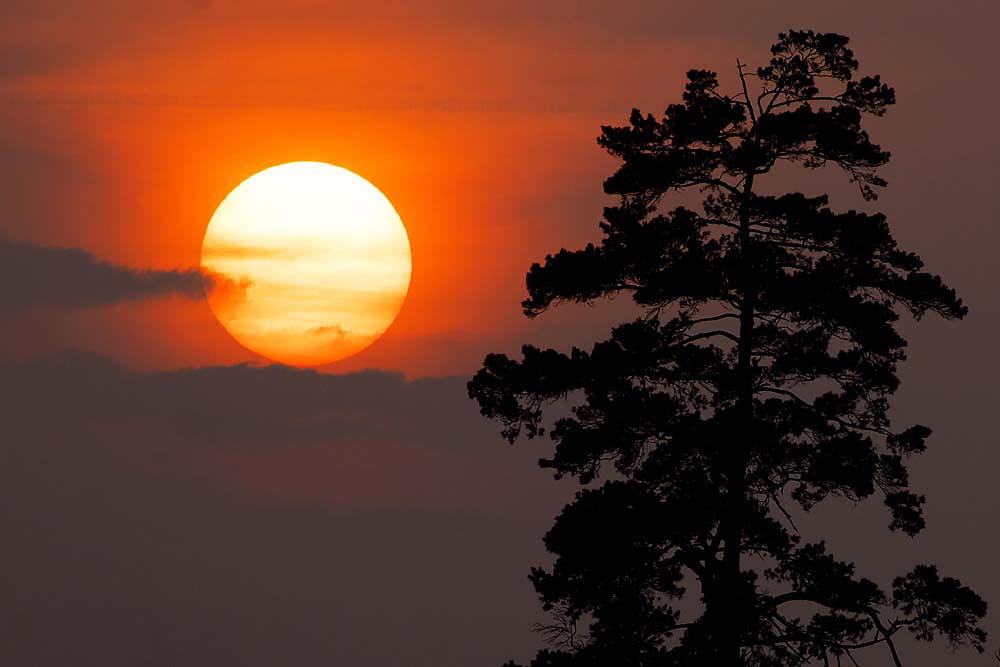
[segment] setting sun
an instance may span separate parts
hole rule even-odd
[[[386,197],[372,184],[348,170],[321,162],[293,162],[266,169],[241,182],[219,205],[204,235],[201,263],[210,284],[207,290],[212,310],[232,336],[249,349],[276,361],[297,365],[318,365],[349,357],[374,342],[394,320],[405,298],[411,274],[410,245],[401,219]]]

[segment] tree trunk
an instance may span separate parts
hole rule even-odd
[[[723,551],[718,590],[714,603],[723,607],[714,615],[720,623],[717,636],[719,649],[718,658],[720,667],[738,667],[741,663],[741,641],[747,616],[741,568],[741,545],[744,528],[743,514],[746,501],[746,473],[749,445],[746,440],[754,437],[753,415],[752,336],[754,324],[754,305],[755,299],[750,251],[750,205],[754,176],[751,171],[745,182],[739,222],[740,256],[740,320],[737,365],[737,416],[732,430],[727,434],[730,439],[730,460],[726,462],[726,507],[720,523],[723,539]]]

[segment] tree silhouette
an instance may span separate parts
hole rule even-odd
[[[906,343],[895,327],[901,311],[960,319],[967,309],[938,276],[923,271],[920,257],[897,247],[883,214],[832,210],[825,195],[767,194],[762,181],[781,163],[841,167],[870,202],[885,182],[877,173],[890,154],[871,141],[861,122],[866,114],[881,116],[896,99],[878,76],[854,77],[858,64],[843,35],[793,31],[780,34],[768,64],[751,72],[737,61],[740,92],[724,95],[713,71],[690,70],[682,103],[670,105],[660,120],[634,109],[627,127],[605,126],[597,142],[623,163],[604,185],[621,203],[605,209],[601,243],[550,255],[528,272],[524,313],[533,318],[559,302],[588,302],[625,293],[641,308],[639,318],[614,328],[609,339],[569,354],[524,345],[521,361],[491,353],[468,386],[486,416],[501,421],[505,438],[551,436],[555,450],[539,464],[584,485],[544,538],[555,564],[531,570],[531,580],[553,622],[540,629],[554,646],[539,653],[531,665],[757,665],[852,664],[856,652],[879,644],[896,665],[902,664],[895,643],[903,630],[927,642],[937,637],[983,650],[985,601],[929,564],[896,578],[889,593],[829,552],[824,542],[806,542],[793,523],[793,503],[805,511],[833,496],[857,502],[877,494],[888,508],[890,529],[912,535],[923,529],[922,498],[909,489],[905,459],[923,450],[930,430],[924,426],[893,427],[887,413]],[[701,208],[656,209],[664,194],[690,189],[705,193]],[[575,398],[573,411],[546,428],[546,406]]]

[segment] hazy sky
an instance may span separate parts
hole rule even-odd
[[[6,0],[0,6],[0,526],[0,662],[40,666],[469,666],[529,658],[538,641],[529,628],[538,616],[526,569],[543,557],[539,537],[573,487],[553,483],[532,465],[544,444],[507,448],[464,396],[464,382],[488,351],[515,351],[520,343],[585,344],[603,335],[619,308],[572,308],[528,322],[519,312],[525,271],[548,252],[597,239],[603,180],[616,166],[594,143],[602,123],[623,123],[633,105],[656,114],[678,98],[686,69],[715,68],[728,90],[734,87],[735,60],[761,64],[776,33],[790,27],[847,33],[866,73],[879,73],[897,89],[898,105],[871,127],[874,137],[894,153],[880,201],[899,240],[957,288],[972,310],[965,322],[905,324],[911,345],[895,412],[935,428],[929,451],[914,467],[914,486],[929,497],[927,533],[916,540],[881,536],[885,518],[875,503],[862,516],[838,507],[817,517],[842,551],[885,579],[921,560],[935,560],[1000,607],[996,414],[1000,357],[994,338],[1000,324],[996,120],[1000,111],[993,46],[1000,7],[995,1],[806,3],[461,1],[364,3],[179,0],[169,2]],[[267,367],[224,332],[200,294],[195,272],[205,228],[217,204],[240,181],[262,168],[291,160],[323,160],[357,171],[387,194],[407,226],[413,254],[413,282],[399,318],[384,338],[360,355],[313,372]],[[840,174],[819,172],[771,182],[773,186],[830,191],[836,208],[864,205]],[[985,657],[908,648],[909,665],[987,665]],[[1000,646],[1000,625],[992,620],[991,650]]]

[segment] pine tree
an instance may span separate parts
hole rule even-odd
[[[738,93],[723,94],[714,71],[690,70],[682,103],[670,105],[660,119],[633,111],[627,127],[605,126],[597,142],[622,164],[604,185],[621,202],[604,210],[601,243],[548,256],[528,272],[524,313],[531,318],[562,302],[587,303],[627,294],[639,308],[639,318],[618,326],[589,352],[523,347],[520,361],[491,353],[468,386],[484,415],[500,421],[508,441],[549,435],[554,450],[539,463],[559,477],[571,475],[583,486],[544,537],[555,563],[532,570],[530,579],[553,622],[541,629],[553,646],[539,653],[532,666],[761,665],[845,664],[869,647],[901,665],[896,645],[900,632],[983,649],[985,602],[970,589],[924,564],[893,580],[890,592],[858,574],[854,564],[836,559],[824,542],[806,542],[792,522],[828,498],[881,498],[888,510],[888,528],[911,536],[923,529],[922,498],[909,488],[906,458],[923,451],[930,430],[923,425],[894,426],[887,413],[906,343],[896,328],[901,313],[961,319],[967,309],[940,277],[924,271],[920,257],[897,246],[883,214],[831,209],[826,195],[768,194],[765,185],[781,186],[773,171],[782,163],[841,168],[869,202],[886,183],[877,172],[890,158],[862,127],[866,115],[883,116],[895,93],[876,76],[856,77],[858,63],[842,35],[794,31],[780,34],[768,64],[752,72],[737,61]],[[681,206],[661,213],[661,199],[684,189],[704,194],[699,211]],[[574,407],[567,417],[545,419],[553,404],[569,400]]]

